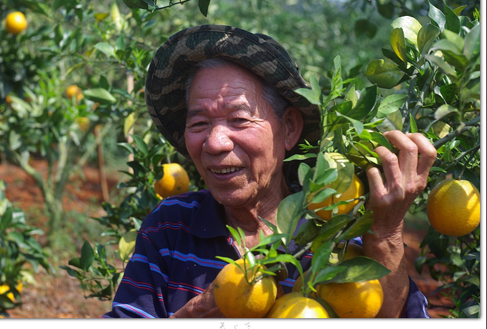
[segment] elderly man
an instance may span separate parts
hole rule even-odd
[[[212,282],[226,263],[218,260],[215,255],[238,259],[242,254],[225,225],[244,230],[247,247],[256,246],[261,229],[266,235],[272,233],[259,217],[274,223],[279,203],[295,189],[295,167],[284,167],[283,160],[295,151],[299,143],[305,140],[316,142],[319,137],[319,109],[293,91],[307,86],[296,65],[283,47],[270,37],[232,27],[207,25],[190,28],[173,35],[156,53],[149,69],[146,87],[146,103],[155,124],[168,141],[184,155],[192,160],[209,189],[165,199],[144,221],[137,238],[135,250],[115,297],[112,310],[103,317],[222,317],[212,295]],[[364,255],[376,259],[392,271],[381,280],[384,292],[384,304],[378,317],[428,317],[425,298],[407,275],[402,235],[404,215],[416,196],[425,188],[428,173],[436,155],[436,149],[420,134],[405,135],[397,130],[384,135],[399,149],[398,157],[383,147],[376,148],[383,164],[383,175],[374,167],[367,171],[370,189],[369,208],[374,212],[374,234],[363,235]],[[281,282],[284,292],[289,292],[299,273],[290,269],[288,279]],[[302,260],[304,270],[310,267],[309,257]]]

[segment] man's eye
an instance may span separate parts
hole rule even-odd
[[[203,121],[198,121],[196,122],[190,123],[189,127],[198,127],[203,126],[207,123]]]
[[[244,124],[248,122],[250,120],[248,120],[244,118],[236,118],[232,120],[233,123],[240,124]]]

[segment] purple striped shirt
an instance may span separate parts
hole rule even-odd
[[[207,189],[197,192],[192,192],[164,199],[145,219],[138,233],[135,250],[128,264],[115,296],[111,311],[101,317],[108,318],[132,317],[155,318],[167,318],[181,308],[192,298],[204,292],[220,271],[227,263],[214,257],[220,256],[238,259],[240,255],[232,237],[225,225],[223,207],[216,202]],[[411,317],[420,318],[429,317],[426,310],[427,302],[425,297],[418,289],[414,282],[410,280],[411,285],[407,303],[403,317]],[[294,266],[288,265],[289,277],[281,283],[284,293],[290,292],[299,273]],[[310,267],[312,254],[308,253],[300,260],[304,270]],[[361,240],[356,238],[355,243],[361,244]]]

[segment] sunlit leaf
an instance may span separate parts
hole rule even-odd
[[[123,262],[127,262],[130,258],[135,248],[135,243],[138,232],[134,229],[127,231],[121,238],[119,242],[119,253],[120,257]]]
[[[429,51],[431,47],[436,40],[440,33],[441,32],[439,28],[431,24],[425,24],[418,33],[418,48],[422,55],[423,54],[427,54]]]
[[[276,221],[276,225],[279,233],[284,234],[291,236],[293,235],[299,220],[304,214],[303,205],[303,198],[304,200],[303,191],[290,195],[280,202],[277,210]],[[287,238],[283,238],[284,245],[286,245],[291,241]]]
[[[429,9],[428,16],[434,22],[435,22],[442,32],[444,28],[446,20],[444,13],[440,10],[434,6],[432,5],[430,1],[428,1],[429,5]]]
[[[401,28],[396,28],[391,32],[389,40],[392,48],[397,56],[405,63],[407,62],[406,47],[405,39],[403,29]]]
[[[117,101],[115,97],[107,90],[103,88],[95,88],[93,89],[83,90],[83,95],[88,99],[101,104],[113,104]]]
[[[390,60],[386,59],[377,59],[371,61],[368,65],[365,74],[367,78],[370,82],[375,84],[381,88],[392,88],[398,84],[404,75],[404,73],[399,69],[397,65]]]
[[[398,28],[402,28],[404,33],[404,37],[410,42],[415,45],[417,45],[417,36],[422,27],[421,23],[413,17],[409,16],[402,16],[395,19],[391,24],[394,29]]]

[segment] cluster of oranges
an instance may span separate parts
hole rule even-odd
[[[278,284],[273,276],[261,275],[261,265],[247,268],[243,259],[239,259],[234,263],[230,263],[224,267],[215,280],[213,291],[215,301],[220,310],[228,318],[332,318],[336,317],[343,318],[373,318],[378,314],[383,302],[383,291],[379,280],[344,283],[333,283],[319,284],[315,287],[317,292],[306,295],[302,292],[302,276],[297,279],[291,292],[278,297]],[[342,261],[358,256],[363,256],[362,247],[350,244],[347,248]]]

